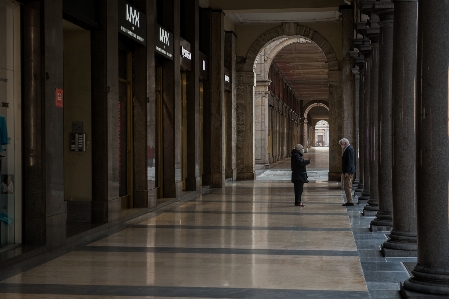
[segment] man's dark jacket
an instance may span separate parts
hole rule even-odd
[[[303,156],[298,150],[294,149],[293,149],[291,153],[291,162],[292,178],[292,182],[297,181],[299,180],[304,182],[307,178],[306,173],[306,167],[310,162],[310,160],[304,160],[302,156]]]
[[[356,171],[355,165],[354,162],[354,150],[352,146],[350,145],[348,145],[346,149],[344,151],[342,158],[342,173],[354,174]]]

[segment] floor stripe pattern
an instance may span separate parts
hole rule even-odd
[[[293,185],[286,179],[269,180],[270,174],[265,171],[264,180],[231,182],[224,187],[193,201],[175,206],[170,211],[162,213],[107,237],[76,249],[19,274],[11,276],[0,282],[0,297],[5,299],[30,298],[279,298],[293,298],[370,298],[368,292],[350,222],[346,208],[341,206],[343,202],[341,190],[335,182],[318,181],[306,185],[303,196],[304,207],[294,207]]]

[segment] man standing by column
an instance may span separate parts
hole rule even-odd
[[[342,161],[342,173],[344,177],[343,182],[344,180],[344,188],[346,196],[347,202],[342,205],[344,206],[354,206],[352,195],[352,182],[355,171],[356,171],[354,161],[354,149],[349,143],[348,139],[342,138],[339,142],[343,150]]]

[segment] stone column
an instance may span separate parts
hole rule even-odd
[[[355,161],[356,171],[354,180],[353,185],[354,183],[353,189],[359,190],[359,192],[363,191],[357,186],[364,183],[361,174],[360,158],[359,154],[360,148],[360,144],[359,140],[360,138],[359,121],[360,91],[360,73],[358,69],[352,69],[354,84],[354,88],[353,92],[354,96],[354,116],[353,120],[354,134],[354,139],[352,143],[355,153]]]
[[[357,118],[358,128],[358,140],[357,138],[358,146],[358,164],[356,170],[358,174],[358,179],[359,179],[356,191],[361,197],[362,191],[363,193],[365,178],[364,179],[365,160],[364,152],[365,148],[365,141],[364,118],[365,101],[364,98],[364,89],[365,65],[364,60],[358,58],[359,74],[360,80],[359,78],[358,105],[358,114]]]
[[[46,244],[46,203],[45,190],[43,182],[35,178],[45,178],[44,172],[45,162],[43,158],[45,154],[45,148],[42,141],[44,137],[43,123],[44,115],[42,94],[45,79],[42,75],[43,61],[42,49],[43,45],[41,19],[43,18],[41,8],[41,3],[36,1],[23,5],[21,9],[22,17],[22,44],[23,48],[22,57],[23,70],[22,75],[22,99],[28,104],[23,106],[23,128],[22,132],[23,136],[23,142],[22,146],[23,154],[23,203],[23,236],[27,245],[34,245],[41,246]]]
[[[341,75],[339,71],[329,71],[329,132],[330,136],[329,143],[329,172],[328,177],[329,181],[341,181],[341,148],[338,142],[342,137],[342,113],[343,115],[342,106],[342,96],[341,85],[339,81]]]
[[[378,120],[379,126],[379,138],[378,159],[379,173],[378,171],[379,195],[379,210],[376,215],[376,219],[371,222],[371,231],[390,231],[392,227],[393,192],[392,181],[392,122],[391,118],[392,110],[392,89],[393,39],[394,9],[394,4],[390,2],[380,2],[375,4],[376,11],[380,17],[380,42],[379,83],[378,106],[379,116]]]
[[[449,12],[449,1],[421,1],[419,5],[418,38],[418,69],[417,100],[417,160],[417,197],[418,262],[412,272],[413,276],[404,282],[402,286],[402,292],[405,298],[431,298],[436,295],[440,298],[449,298],[449,292],[449,194],[448,184],[449,180],[449,153],[448,149],[449,139],[448,117],[449,105],[448,97],[449,21],[447,16]]]
[[[417,61],[418,1],[414,0],[400,1],[396,0],[394,16],[395,20],[394,33],[393,68],[393,85],[392,89],[393,97],[392,109],[393,131],[393,175],[392,179],[393,189],[393,226],[388,241],[384,242],[382,249],[384,256],[416,256],[417,252],[416,193],[416,164],[409,161],[416,161],[416,151],[411,149],[416,149],[416,126],[415,122],[417,71],[417,64],[410,62]],[[407,155],[402,154],[407,151]]]
[[[355,138],[354,125],[355,114],[354,111],[354,78],[352,72],[352,65],[350,53],[354,36],[354,9],[352,5],[343,5],[339,7],[342,14],[342,49],[343,55],[341,77],[342,89],[343,111],[342,135],[340,138],[344,137],[348,139],[351,144],[356,144]]]
[[[237,118],[236,122],[237,130],[236,129],[237,137],[236,151],[237,157],[237,180],[254,180],[255,176],[254,163],[255,163],[254,154],[254,98],[255,76],[254,72],[238,72],[236,75],[236,112]]]
[[[212,188],[222,188],[225,182],[225,123],[224,78],[224,43],[225,39],[224,24],[224,13],[221,11],[212,11],[211,22],[212,35],[211,40],[212,47],[211,50],[210,64],[211,104],[211,152],[212,153],[211,165]]]
[[[184,14],[186,19],[185,26],[186,26],[185,35],[186,40],[191,44],[192,62],[192,67],[191,71],[186,73],[187,84],[186,88],[187,98],[187,157],[187,167],[186,190],[195,191],[200,191],[200,138],[199,133],[200,129],[199,125],[200,121],[199,101],[200,95],[199,72],[200,74],[199,61],[199,7],[198,0],[189,0],[183,2],[184,8]]]
[[[371,144],[370,139],[370,97],[371,75],[371,60],[370,53],[364,52],[363,54],[365,58],[365,63],[363,79],[363,104],[361,101],[361,106],[363,109],[363,117],[361,113],[361,124],[363,132],[362,136],[361,143],[363,143],[362,150],[364,170],[363,178],[363,188],[362,195],[358,197],[358,200],[368,200],[370,196],[370,154],[370,148]]]
[[[226,93],[226,142],[226,178],[236,180],[236,131],[236,91],[235,87],[236,69],[236,57],[235,53],[236,49],[236,37],[235,33],[231,31],[227,31],[225,34],[225,67],[231,72],[231,91]]]
[[[375,25],[378,18],[375,14],[371,14],[371,27],[366,29],[367,36],[371,41],[371,62],[372,66],[371,70],[370,87],[370,129],[369,133],[370,137],[369,155],[370,161],[370,194],[368,202],[364,209],[363,214],[369,216],[376,216],[378,209],[378,201],[379,197],[378,182],[378,151],[379,147],[378,104],[379,61],[379,28]]]

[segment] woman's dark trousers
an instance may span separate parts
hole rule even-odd
[[[297,204],[301,203],[301,198],[303,191],[304,182],[300,181],[301,180],[297,180],[294,182],[295,200],[295,204]]]

